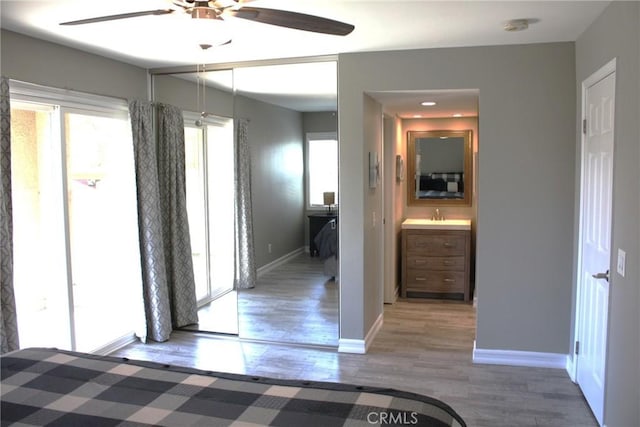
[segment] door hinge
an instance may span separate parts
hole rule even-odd
[[[575,343],[575,347],[574,351],[577,356],[579,353],[580,344],[579,341],[576,341]]]
[[[587,135],[587,120],[585,119],[583,119],[582,124],[582,130],[583,134]]]

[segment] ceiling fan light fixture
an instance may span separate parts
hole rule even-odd
[[[214,46],[220,46],[226,44],[232,37],[232,33],[228,23],[220,18],[214,19],[188,19],[183,24],[184,26],[182,31],[185,35],[187,39],[195,41],[202,51]]]
[[[215,19],[222,20],[219,18],[219,14],[216,9],[213,9],[209,7],[204,7],[196,6],[191,9],[191,19]]]
[[[522,31],[528,29],[529,25],[529,20],[527,19],[514,19],[509,21],[504,24],[503,29],[508,32],[513,32]]]

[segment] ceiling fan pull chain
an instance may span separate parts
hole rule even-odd
[[[202,78],[203,96],[203,105],[201,111],[201,115],[204,117],[206,114],[207,109],[206,96],[206,66],[204,63],[202,66],[203,80]]]
[[[201,80],[200,73],[200,65],[196,65],[196,89],[197,99],[196,108],[199,112],[201,111],[200,102],[200,78]]]

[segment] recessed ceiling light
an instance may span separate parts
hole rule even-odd
[[[435,106],[436,104],[436,102],[430,101],[425,101],[420,104],[423,106]]]
[[[503,27],[504,30],[510,32],[515,32],[525,30],[528,28],[529,24],[529,20],[527,19],[514,19],[505,23]]]
[[[453,117],[460,117],[464,116],[460,113],[457,113],[453,114]]]

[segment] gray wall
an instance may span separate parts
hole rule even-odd
[[[383,248],[384,240],[382,219],[384,214],[382,177],[376,182],[377,187],[372,189],[369,184],[369,153],[373,152],[377,153],[380,169],[382,171],[383,151],[383,106],[371,97],[365,94],[361,99],[364,116],[362,124],[364,147],[364,154],[362,158],[366,172],[366,178],[360,191],[360,196],[363,200],[364,206],[362,219],[364,231],[363,243],[363,253],[365,261],[362,267],[363,275],[363,285],[360,296],[364,307],[362,331],[365,335],[381,314],[383,305]],[[350,304],[351,300],[343,284],[341,271],[341,297],[340,302],[342,310],[341,315],[355,307]],[[344,169],[341,159],[340,163],[341,177],[350,173],[348,165]],[[349,326],[341,321],[341,330]],[[349,230],[342,227],[340,233],[344,230],[349,237]],[[348,199],[349,195],[343,194],[342,200]],[[341,219],[345,210],[341,208]],[[341,267],[345,264],[341,257]],[[341,247],[340,257],[344,254]],[[345,241],[341,237],[341,244]],[[341,339],[345,337],[341,332]]]
[[[153,99],[159,102],[171,104],[180,108],[185,111],[198,112],[198,93],[196,85],[192,82],[187,80],[169,75],[156,75],[151,77],[153,86]],[[211,88],[206,88],[206,104],[204,108],[207,112],[213,113],[219,116],[230,118],[234,117],[234,97],[231,93]],[[232,73],[232,71],[223,71],[226,73]],[[204,97],[201,92],[200,98]]]
[[[304,234],[303,135],[303,115],[297,112],[242,96],[234,96],[228,92],[207,88],[206,93],[206,111],[225,117],[233,117],[249,119],[248,135],[251,147],[252,165],[252,195],[256,260],[257,267],[261,267],[304,246]],[[171,76],[154,76],[154,98],[159,101],[169,103],[188,111],[196,111],[197,94],[194,83]],[[231,71],[218,71],[222,73],[231,73]]]
[[[22,81],[55,87],[126,99],[148,99],[147,80],[147,73],[144,69],[95,55],[29,37],[2,29],[1,34],[1,50],[2,54],[1,71],[3,76]]]
[[[640,288],[640,59],[640,2],[613,2],[576,42],[576,124],[581,119],[581,85],[584,80],[612,59],[617,57],[616,90],[616,110],[614,152],[614,177],[612,247],[612,271],[615,271],[618,247],[626,251],[626,271],[625,278],[614,272],[611,276],[605,411],[605,423],[609,426],[640,426]],[[576,165],[580,162],[581,134],[577,130],[576,147]],[[578,222],[578,208],[579,195],[576,193],[576,225]],[[577,254],[577,230],[574,248]]]
[[[256,263],[257,267],[262,267],[304,246],[305,225],[303,216],[304,208],[303,117],[301,113],[242,96],[234,96],[228,92],[207,88],[206,95],[206,111],[222,116],[249,119],[248,136],[251,148],[252,164],[252,194]],[[156,100],[172,104],[188,111],[197,111],[195,84],[186,80],[168,76],[154,76],[154,96]],[[227,74],[232,71],[219,71]]]
[[[366,154],[377,142],[371,140],[377,110],[365,108],[364,93],[368,91],[397,90],[479,89],[480,135],[482,146],[478,167],[478,224],[476,281],[478,290],[477,348],[569,353],[574,206],[575,136],[575,68],[573,43],[546,44],[343,54],[339,58],[339,99],[341,190],[340,257],[341,279],[341,339],[363,339],[381,309],[376,299],[363,299],[362,294],[377,293],[378,280],[369,280],[379,261],[376,254],[365,249],[381,230],[370,227],[374,208],[367,187]]]
[[[255,244],[257,267],[262,266],[304,246],[304,211],[302,115],[287,109],[242,97],[234,98],[227,93],[207,88],[207,111],[226,117],[250,118],[249,135],[251,145]],[[2,75],[18,80],[50,86],[127,99],[149,99],[147,72],[143,69],[99,56],[7,31],[2,29]],[[196,111],[196,93],[194,84],[174,77],[163,76],[154,78],[156,86],[154,92],[156,100],[172,104],[186,110]],[[268,243],[272,243],[272,253],[268,252]]]
[[[302,119],[301,113],[244,97],[236,97],[235,106],[236,117],[249,119],[248,135],[251,147],[252,177],[252,194],[256,264],[259,268],[304,246],[304,188],[303,181],[304,169]],[[268,244],[272,244],[272,253],[268,252]]]
[[[326,112],[306,112],[302,114],[303,120],[303,129],[305,133],[312,132],[337,132],[338,126],[338,119],[336,111],[328,111]]]

